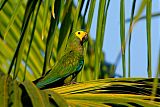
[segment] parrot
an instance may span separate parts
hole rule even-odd
[[[38,79],[34,81],[34,82],[38,88],[43,89],[47,87],[55,87],[64,85],[67,81],[68,83],[70,82],[74,79],[81,70],[83,68],[84,62],[84,43],[88,41],[88,35],[86,31],[81,30],[78,30],[74,31],[70,34],[66,44],[66,46],[61,58],[55,62],[54,66],[48,71],[47,71],[45,75],[44,75]]]

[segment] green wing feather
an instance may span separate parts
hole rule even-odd
[[[71,75],[75,74],[79,74],[77,73],[82,69],[84,61],[83,58],[83,56],[79,54],[80,53],[74,51],[70,51],[70,52],[66,54],[58,61],[56,62],[58,63],[55,63],[54,67],[47,73],[46,74],[36,85],[38,86],[36,87],[42,88],[47,85],[58,81],[62,79],[64,79]]]

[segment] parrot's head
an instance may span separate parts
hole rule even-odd
[[[76,30],[74,31],[73,31],[69,37],[66,45],[66,50],[65,48],[66,52],[67,52],[71,50],[76,50],[78,53],[78,51],[82,51],[83,53],[83,49],[85,46],[85,42],[86,44],[88,40],[88,36],[87,32],[86,32],[82,30]]]
[[[87,32],[80,30],[81,31],[76,31],[74,32],[76,37],[77,37],[81,40],[80,41],[82,44],[88,40],[88,36]]]

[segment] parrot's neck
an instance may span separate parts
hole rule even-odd
[[[65,53],[70,51],[74,51],[80,54],[81,55],[83,55],[83,46],[79,40],[78,39],[74,39],[74,40],[71,41],[73,42],[68,41],[65,51]]]

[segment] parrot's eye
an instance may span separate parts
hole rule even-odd
[[[87,32],[83,31],[77,31],[75,32],[75,36],[77,36],[82,42],[83,40],[83,39],[86,35],[87,37]]]

